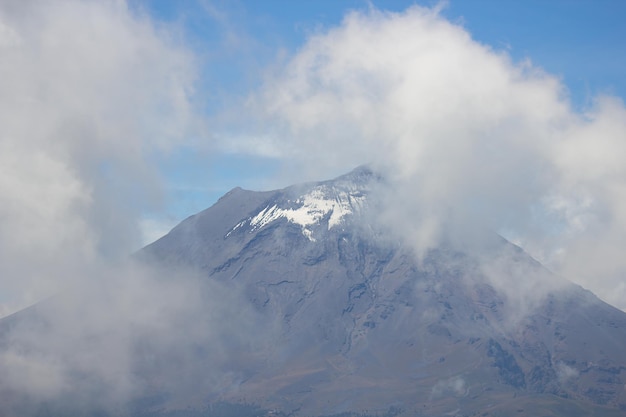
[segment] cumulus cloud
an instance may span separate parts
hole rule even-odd
[[[386,197],[391,202],[380,217],[423,252],[445,238],[470,241],[476,237],[471,228],[487,227],[505,235],[557,272],[585,286],[620,308],[625,308],[626,292],[620,278],[626,273],[620,238],[626,231],[626,167],[622,162],[626,154],[626,109],[617,97],[599,97],[582,114],[573,109],[562,81],[529,61],[513,62],[507,53],[476,42],[463,27],[445,20],[436,9],[415,6],[399,14],[374,9],[349,13],[339,26],[314,34],[250,99],[248,103],[274,137],[274,146],[299,169],[322,176],[368,162],[379,168],[396,187]]]
[[[128,254],[139,242],[138,217],[142,211],[158,205],[161,198],[159,175],[152,163],[153,158],[181,141],[194,122],[191,100],[195,71],[193,55],[165,28],[157,29],[151,21],[130,9],[124,1],[6,1],[0,5],[0,238],[0,262],[3,279],[0,313],[8,313],[51,294],[69,277],[81,276],[82,269],[99,258],[117,259]]]
[[[137,381],[135,373],[140,365],[153,372],[160,370],[179,383],[185,374],[189,383],[208,381],[209,369],[192,364],[193,349],[204,345],[209,357],[223,360],[223,347],[209,344],[209,338],[222,338],[223,314],[234,314],[228,307],[240,304],[217,286],[210,287],[184,271],[148,271],[126,259],[140,242],[141,213],[160,204],[162,183],[155,161],[182,142],[190,132],[200,128],[192,100],[197,68],[193,53],[179,42],[173,31],[150,20],[121,0],[11,1],[0,2],[0,277],[0,314],[4,316],[38,301],[35,306],[3,320],[0,360],[2,415],[32,415],[46,411],[37,410],[39,401],[59,401],[59,407],[77,407],[59,414],[78,414],[82,403],[114,407],[144,388],[158,386],[159,380]],[[170,368],[150,362],[154,356],[170,358]],[[213,296],[222,301],[212,310],[204,304]],[[188,341],[184,348],[177,349],[182,339]],[[246,312],[237,307],[237,318]]]
[[[222,370],[234,361],[241,359],[242,348],[253,351],[271,339],[268,323],[260,323],[242,297],[243,291],[213,281],[208,282],[197,272],[181,269],[149,268],[142,264],[130,261],[117,265],[102,265],[92,272],[92,278],[5,321],[4,329],[11,328],[2,338],[0,356],[0,395],[3,399],[0,410],[5,415],[40,415],[40,406],[60,415],[92,414],[99,409],[123,415],[132,414],[132,400],[139,398],[157,398],[164,392],[192,405],[202,406],[206,396],[215,394],[212,390],[224,376]],[[230,372],[233,379],[244,377]],[[202,399],[194,396],[202,392]]]

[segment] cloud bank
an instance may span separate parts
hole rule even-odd
[[[557,273],[578,282],[620,308],[625,309],[626,291],[623,281],[626,271],[626,261],[622,256],[626,224],[626,110],[620,98],[600,96],[582,113],[574,110],[563,82],[529,61],[513,62],[506,53],[476,42],[465,29],[444,19],[437,10],[416,6],[397,14],[374,9],[349,13],[339,26],[315,34],[276,72],[268,76],[262,90],[250,97],[248,105],[272,135],[274,151],[316,176],[343,171],[366,161],[380,168],[394,185],[397,193],[381,218],[412,241],[421,252],[435,245],[452,229],[461,239],[473,239],[470,226],[488,227],[515,241]],[[267,152],[267,141],[260,153]]]
[[[0,247],[0,274],[3,278],[0,315],[5,315],[53,293],[73,277],[82,276],[85,269],[98,262],[121,259],[137,246],[140,238],[137,221],[142,211],[159,206],[162,196],[161,181],[153,163],[156,156],[179,144],[195,123],[191,101],[196,70],[193,56],[166,27],[159,27],[121,1],[9,1],[0,4]]]
[[[0,358],[0,399],[3,416],[38,415],[57,412],[61,415],[75,415],[98,404],[109,411],[144,389],[165,389],[159,380],[137,381],[139,367],[171,376],[171,381],[207,382],[212,361],[191,369],[193,350],[202,345],[214,360],[224,360],[223,346],[208,341],[224,339],[223,314],[233,314],[227,307],[239,304],[217,287],[208,287],[186,271],[168,272],[147,271],[127,259],[140,240],[139,221],[142,213],[162,204],[162,182],[156,160],[180,145],[199,125],[192,98],[197,69],[194,54],[181,43],[172,28],[157,25],[123,1],[10,1],[0,2],[0,278],[0,318],[37,302],[35,306],[3,321]],[[204,304],[214,297],[222,300],[213,310]],[[153,356],[169,358],[170,364],[151,363]],[[184,348],[178,348],[183,337],[187,342]]]

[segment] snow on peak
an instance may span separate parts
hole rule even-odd
[[[290,222],[301,226],[303,235],[315,242],[312,232],[313,226],[318,225],[323,219],[328,218],[328,230],[341,224],[347,216],[361,210],[366,197],[361,187],[336,187],[330,184],[320,184],[313,187],[310,191],[294,200],[288,199],[281,201],[276,201],[268,205],[257,214],[237,224],[226,236],[227,237],[234,231],[248,223],[250,227],[250,233],[261,228],[278,219],[285,218]]]

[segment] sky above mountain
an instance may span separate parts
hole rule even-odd
[[[626,110],[624,106],[626,58],[626,5],[613,1],[452,1],[444,3],[401,1],[131,1],[5,1],[0,4],[0,183],[0,317],[43,298],[92,271],[123,258],[185,217],[206,207],[231,188],[270,189],[301,181],[330,178],[368,162],[385,174],[395,186],[394,226],[406,231],[419,251],[435,245],[443,224],[456,224],[462,235],[476,224],[498,231],[550,267],[624,309],[626,265]]]

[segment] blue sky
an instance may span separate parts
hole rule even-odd
[[[430,1],[386,0],[373,1],[357,0],[333,1],[329,0],[307,1],[268,0],[211,1],[191,0],[176,2],[164,0],[150,0],[140,3],[157,20],[181,23],[188,41],[200,54],[208,57],[206,71],[213,81],[224,82],[235,94],[252,87],[258,80],[255,70],[260,70],[274,59],[279,48],[284,48],[288,53],[297,50],[311,33],[338,25],[349,10],[364,10],[372,6],[379,9],[400,12],[415,4],[427,6],[441,5],[443,16],[465,27],[477,41],[508,52],[516,60],[528,58],[549,72],[561,76],[570,89],[576,103],[582,105],[597,91],[608,91],[623,97],[626,92],[626,87],[622,76],[626,68],[625,35],[626,2],[611,0],[516,0],[498,1],[494,0]],[[227,44],[232,31],[240,38],[239,47]],[[226,64],[211,60],[213,53]],[[261,67],[247,68],[252,63]]]
[[[428,6],[438,5],[433,1],[382,0],[370,2],[359,0],[333,1],[329,0],[311,1],[272,0],[268,1],[186,1],[151,0],[138,3],[153,19],[175,25],[188,45],[197,53],[202,68],[198,95],[208,118],[212,118],[226,107],[236,105],[241,98],[258,88],[263,76],[281,56],[295,54],[310,35],[338,26],[349,10],[366,10],[371,7],[400,13],[413,4]],[[442,15],[465,28],[475,40],[510,55],[515,62],[530,58],[533,64],[560,78],[568,89],[574,106],[583,111],[598,93],[608,93],[622,98],[626,96],[626,24],[626,2],[611,0],[553,0],[549,1],[533,0],[452,0],[442,4]],[[279,161],[243,155],[207,153],[182,149],[163,166],[173,185],[166,210],[170,224],[210,205],[230,188],[239,185],[248,188],[288,185],[277,177]],[[153,213],[158,217],[164,213]]]

